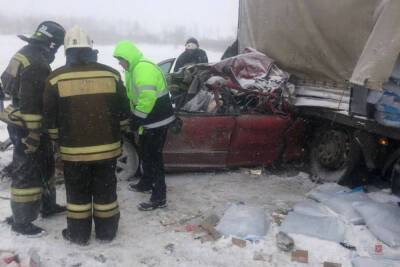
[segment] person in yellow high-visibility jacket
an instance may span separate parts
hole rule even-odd
[[[166,138],[168,126],[175,120],[173,109],[166,81],[163,73],[158,66],[149,60],[144,58],[143,54],[131,41],[121,41],[116,45],[113,56],[118,59],[120,64],[125,70],[125,84],[132,112],[130,126],[132,131],[139,131],[139,139],[141,150],[143,175],[138,183],[130,185],[130,190],[138,192],[152,192],[150,202],[139,203],[138,210],[152,210],[159,208],[166,207],[166,187],[162,153],[163,148]]]

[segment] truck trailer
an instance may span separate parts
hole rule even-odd
[[[240,0],[239,5],[238,43],[239,51],[247,47],[252,47],[272,58],[279,67],[291,74],[290,82],[294,85],[288,93],[291,103],[296,107],[299,116],[307,122],[307,145],[311,171],[315,179],[351,185],[355,185],[370,177],[378,176],[390,181],[394,192],[399,192],[400,176],[400,44],[400,1],[391,0]]]

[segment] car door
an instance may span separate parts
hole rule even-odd
[[[230,152],[226,163],[230,166],[246,166],[269,165],[279,158],[285,149],[284,144],[286,131],[290,125],[291,119],[288,117],[284,117],[276,115],[271,115],[243,114],[236,117],[236,126],[232,134],[230,148]]]
[[[171,71],[174,65],[176,59],[175,58],[171,58],[162,61],[157,64],[160,68],[164,74],[165,75],[169,74]]]
[[[230,115],[221,115],[200,113],[182,112],[177,113],[178,120],[170,127],[163,153],[164,157],[164,163],[167,169],[188,169],[221,168],[227,167],[227,160],[231,136],[235,125],[235,117]]]

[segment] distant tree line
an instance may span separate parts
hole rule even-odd
[[[116,41],[123,39],[128,39],[143,43],[160,44],[166,44],[183,45],[186,38],[196,34],[190,32],[185,26],[178,26],[174,28],[166,28],[160,33],[155,33],[145,29],[140,23],[132,21],[121,20],[111,21],[106,21],[94,18],[49,17],[60,23],[66,28],[76,25],[82,25],[90,34],[97,44],[115,44]],[[16,17],[11,17],[0,13],[0,34],[30,34],[41,21],[43,21],[43,17],[32,16]],[[222,51],[232,43],[235,37],[226,38],[212,38],[201,36],[194,36],[199,39],[201,46],[209,50]]]

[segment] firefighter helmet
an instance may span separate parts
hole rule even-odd
[[[74,48],[93,48],[93,42],[92,40],[87,33],[78,26],[73,27],[67,31],[66,36],[65,34],[64,44],[65,52],[67,49]]]
[[[41,23],[40,23],[37,28],[36,30],[30,38],[30,39],[39,41],[44,43],[50,47],[48,48],[55,49],[56,49],[62,45],[64,40],[65,33],[65,29],[59,24],[53,21],[45,21]]]

